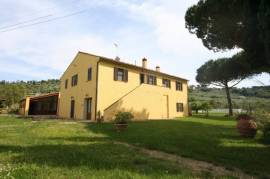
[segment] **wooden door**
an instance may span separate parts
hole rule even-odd
[[[92,102],[92,98],[86,98],[85,101],[85,115],[87,120],[91,120],[91,114]]]
[[[71,104],[70,113],[70,118],[74,118],[75,108],[75,100],[71,100]]]

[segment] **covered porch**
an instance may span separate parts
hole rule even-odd
[[[20,114],[23,115],[27,116],[36,115],[49,115],[54,116],[52,115],[57,115],[58,107],[59,92],[56,93],[52,93],[35,96],[26,97],[26,98],[21,101]]]

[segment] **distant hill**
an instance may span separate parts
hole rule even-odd
[[[1,106],[5,105],[3,103],[8,106],[19,102],[24,96],[28,95],[32,95],[46,93],[55,92],[59,91],[59,87],[60,81],[56,79],[48,79],[50,80],[34,81],[18,81],[14,82],[0,81],[0,101],[2,101],[0,105]]]
[[[50,80],[34,81],[18,81],[14,82],[0,81],[0,108],[5,102],[5,105],[10,105],[19,102],[24,96],[28,95],[32,95],[46,93],[55,92],[59,91],[60,81],[57,79],[48,79]],[[234,88],[231,90],[231,94],[234,108],[247,108],[248,106],[257,107],[268,108],[270,111],[270,86],[258,86],[260,87],[244,88]],[[211,88],[196,86],[189,86],[189,100],[192,101],[203,102],[207,102],[211,104],[213,108],[227,108],[227,104],[225,91],[223,89],[215,88]]]
[[[270,110],[270,86],[257,86],[259,87],[243,88],[233,88],[231,91],[232,100],[233,104],[233,108],[240,108],[245,109],[249,107],[254,108],[252,109],[258,108],[262,108]],[[189,100],[191,101],[204,102],[209,102],[212,106],[214,108],[227,108],[227,100],[225,90],[220,88],[211,88],[196,86],[198,87],[192,86],[190,86],[189,91]]]

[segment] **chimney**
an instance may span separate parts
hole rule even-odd
[[[120,57],[116,56],[115,59],[116,61],[120,61]]]
[[[142,60],[142,66],[143,68],[147,68],[147,60],[148,59],[144,58]]]
[[[156,71],[159,72],[160,72],[160,67],[158,66],[156,66]]]

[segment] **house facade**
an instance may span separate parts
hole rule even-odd
[[[147,59],[142,59],[142,66],[138,66],[122,62],[118,59],[115,60],[82,52],[79,52],[60,79],[60,92],[58,106],[58,116],[64,118],[95,120],[101,116],[105,120],[112,120],[115,114],[119,111],[129,111],[134,115],[135,120],[156,119],[166,119],[184,116],[188,116],[188,87],[187,80],[182,78],[160,72],[159,66],[154,70],[147,69]]]

